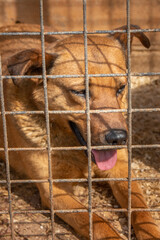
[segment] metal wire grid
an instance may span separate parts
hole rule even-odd
[[[51,209],[50,207],[51,215],[51,223],[52,235],[52,239],[54,239],[54,210],[53,197],[52,178],[52,171],[51,154],[51,150],[50,131],[49,116],[48,109],[49,111],[48,104],[48,99],[47,86],[46,71],[45,52],[45,48],[44,29],[44,25],[43,18],[44,20],[43,13],[43,0],[40,0],[40,20],[41,38],[42,57],[42,71],[43,83],[44,91],[45,109],[45,113],[46,127],[47,139],[48,157],[48,162],[49,170],[48,174],[49,178],[49,183],[50,199],[50,203]]]
[[[125,30],[101,31],[95,31],[89,32],[87,31],[86,8],[86,4],[87,0],[83,0],[83,31],[52,32],[44,32],[43,15],[43,0],[40,0],[40,22],[41,32],[18,32],[0,33],[0,36],[6,35],[10,36],[17,35],[28,35],[32,36],[37,35],[41,35],[42,61],[42,76],[12,76],[12,78],[28,78],[35,77],[43,79],[45,106],[45,111],[21,111],[17,112],[9,111],[5,111],[3,87],[3,78],[8,79],[11,77],[2,75],[1,57],[0,60],[0,78],[1,110],[3,124],[4,144],[4,148],[0,148],[0,150],[5,152],[7,180],[0,180],[0,184],[7,184],[9,205],[9,211],[0,211],[0,214],[10,214],[11,234],[11,240],[15,239],[13,218],[14,214],[35,213],[50,213],[51,215],[52,239],[55,239],[54,232],[54,214],[57,213],[89,212],[89,234],[90,240],[93,240],[92,223],[92,213],[104,211],[113,212],[128,212],[128,239],[131,240],[131,213],[134,211],[155,211],[159,212],[160,209],[135,209],[131,208],[131,182],[134,181],[141,180],[148,181],[152,180],[156,181],[160,178],[131,178],[131,169],[132,149],[137,148],[160,148],[160,144],[140,145],[132,145],[132,112],[159,112],[160,108],[151,108],[133,109],[131,99],[131,76],[151,76],[160,75],[160,72],[138,73],[131,73],[130,48],[130,34],[133,32],[160,32],[160,28],[152,29],[138,29],[130,30],[130,0],[126,0],[127,27],[127,66],[128,72],[125,74],[88,74],[87,40],[87,34],[99,34],[121,32],[126,32]],[[49,178],[42,180],[11,180],[10,175],[9,158],[8,151],[33,151],[46,150],[46,148],[8,148],[6,119],[6,115],[14,115],[17,114],[45,114],[46,121],[47,139],[48,160],[49,170]],[[85,67],[85,75],[58,75],[56,76],[46,75],[45,60],[45,52],[44,35],[69,35],[72,34],[84,34],[84,45]],[[86,111],[49,111],[48,107],[47,86],[46,78],[58,78],[67,77],[84,77],[86,84]],[[89,77],[110,77],[113,76],[127,76],[128,80],[128,109],[108,110],[90,110],[89,99]],[[128,134],[129,132],[128,146],[91,146],[90,116],[93,113],[100,113],[103,112],[128,112]],[[83,146],[79,147],[60,147],[52,148],[50,141],[49,118],[49,113],[55,114],[82,113],[86,113],[87,117],[87,147]],[[91,173],[91,149],[97,149],[128,148],[128,170],[128,178],[92,178]],[[30,210],[12,211],[11,188],[11,183],[39,183],[41,182],[49,182],[50,186],[50,196],[51,206],[50,210]],[[52,179],[51,162],[51,154],[52,150],[56,151],[65,150],[87,150],[88,154],[88,179]],[[92,182],[102,182],[104,181],[128,181],[128,209],[92,209]],[[88,182],[89,195],[88,204],[88,209],[70,210],[54,210],[53,192],[52,185],[53,182]]]
[[[132,151],[132,147],[131,149],[132,143],[132,110],[131,112],[132,107],[131,88],[131,75],[130,77],[131,72],[131,68],[130,49],[130,42],[131,38],[130,31],[130,1],[127,1],[127,66],[128,74],[127,78],[128,82],[128,239],[130,240],[131,238],[131,180],[132,182],[131,175],[131,169]]]

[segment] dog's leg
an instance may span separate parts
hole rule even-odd
[[[145,211],[143,212],[133,212],[132,215],[132,224],[133,226],[138,240],[155,239],[160,239],[160,232],[157,225],[156,224],[150,213],[150,212]],[[127,208],[128,204],[128,182],[122,181],[116,182],[118,181],[111,181],[109,183],[112,189],[114,195],[117,200],[121,206],[123,208]],[[136,181],[133,181],[131,185],[131,204],[132,208],[143,208],[147,209],[148,208],[146,203],[141,189],[139,185]],[[112,178],[127,178],[128,176],[128,163],[123,161],[118,160],[118,161],[115,167],[109,172],[109,176]],[[134,175],[132,172],[132,177],[134,177]]]
[[[80,234],[88,239],[89,237],[89,216],[87,212],[81,212],[79,213],[57,213],[58,216],[71,226]],[[93,214],[93,239],[96,240],[106,240],[104,239],[111,240],[115,239],[118,240],[123,239],[114,229],[109,222],[106,221],[102,218],[95,214]],[[64,190],[54,185],[53,188],[53,199],[54,209],[58,210],[81,209],[85,209],[85,207],[70,195]],[[47,183],[43,184],[38,185],[38,189],[39,188],[43,206],[47,207],[51,207],[49,205],[50,200],[49,199],[49,186]]]

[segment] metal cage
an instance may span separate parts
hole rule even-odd
[[[14,183],[21,183],[50,182],[50,196],[51,206],[50,210],[39,210],[27,211],[30,213],[50,213],[52,230],[52,239],[55,239],[54,230],[54,215],[58,212],[62,213],[71,212],[89,212],[89,234],[90,240],[93,240],[92,225],[92,213],[97,211],[92,209],[92,182],[113,181],[128,181],[128,210],[124,209],[105,209],[105,211],[120,212],[127,212],[128,216],[128,239],[131,240],[131,213],[134,211],[160,211],[160,208],[148,209],[135,209],[131,208],[131,181],[142,180],[148,181],[153,180],[159,181],[160,178],[131,178],[131,169],[132,149],[139,148],[160,148],[160,144],[140,145],[132,145],[132,113],[137,112],[159,112],[160,108],[144,108],[138,109],[132,108],[131,93],[131,76],[153,76],[160,75],[160,72],[149,72],[139,73],[131,72],[130,49],[130,36],[132,32],[160,32],[160,29],[142,29],[130,30],[130,0],[126,0],[127,7],[126,11],[127,19],[127,66],[128,72],[125,74],[104,74],[94,75],[88,74],[87,42],[87,34],[102,34],[120,32],[126,32],[125,30],[99,31],[87,32],[86,4],[87,0],[83,0],[83,31],[50,32],[45,32],[44,29],[43,6],[43,0],[40,0],[40,22],[41,32],[32,32],[0,33],[0,36],[27,35],[32,36],[37,35],[41,35],[42,61],[42,75],[36,76],[38,78],[42,78],[44,87],[45,111],[24,111],[19,112],[5,111],[3,87],[3,79],[9,79],[11,76],[3,76],[2,72],[1,59],[0,62],[0,90],[2,111],[1,112],[3,122],[4,144],[4,149],[0,147],[0,151],[5,151],[6,167],[6,172],[7,180],[0,180],[0,184],[7,184],[9,205],[9,210],[0,211],[0,214],[9,214],[10,218],[11,234],[11,240],[15,239],[14,224],[14,214],[20,214],[25,212],[23,211],[12,211],[11,184]],[[49,179],[43,180],[10,180],[9,154],[10,151],[29,151],[46,150],[46,148],[8,148],[7,133],[6,116],[13,114],[44,114],[46,119],[48,161],[49,169]],[[128,178],[92,178],[91,173],[91,148],[92,150],[91,142],[90,119],[90,114],[95,113],[99,113],[102,112],[126,112],[128,115],[128,132],[129,137],[127,146],[104,146],[94,147],[95,149],[128,148],[128,164],[129,168],[128,173]],[[72,35],[74,34],[84,34],[84,45],[85,67],[85,75],[46,75],[45,60],[45,35]],[[98,77],[126,76],[128,80],[128,109],[108,110],[90,110],[89,99],[89,77]],[[81,110],[77,111],[49,111],[48,107],[47,90],[47,78],[58,78],[85,77],[86,97],[86,111]],[[79,147],[51,147],[50,139],[49,118],[49,113],[56,114],[62,114],[75,113],[73,114],[84,113],[87,115],[87,147],[83,146]],[[53,149],[59,151],[63,150],[68,151],[73,149],[78,151],[83,150],[87,150],[88,156],[88,179],[52,179],[51,162],[51,153]],[[54,203],[52,185],[53,182],[88,182],[89,195],[88,202],[88,210],[83,209],[79,210],[54,210]],[[35,77],[35,76],[13,76],[12,78],[28,78]]]

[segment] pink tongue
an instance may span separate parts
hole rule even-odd
[[[112,168],[113,168],[116,163],[117,159],[117,151],[115,150],[105,150],[107,151],[99,150],[92,150],[92,152],[93,154],[97,165],[100,170],[108,170]]]

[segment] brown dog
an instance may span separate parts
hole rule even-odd
[[[1,36],[0,49],[2,57],[3,75],[35,75],[42,74],[42,64],[41,45],[39,37],[25,37],[13,36],[9,38]],[[103,36],[88,36],[88,70],[89,74],[95,74],[126,73],[126,59],[125,52],[127,43],[126,38],[126,33],[117,33],[107,37]],[[84,53],[84,37],[80,35],[57,39],[51,36],[45,38],[46,58],[46,70],[48,75],[85,74]],[[17,114],[15,115],[7,115],[8,145],[12,148],[47,147],[46,126],[44,114]],[[35,78],[27,79],[21,78],[4,80],[5,111],[26,111],[45,110],[43,81],[35,76]],[[56,78],[52,79],[48,78],[47,85],[49,110],[86,110],[86,101],[85,82],[84,77],[74,78],[69,78]],[[127,81],[126,77],[91,77],[89,80],[90,109],[93,110],[126,108]],[[86,114],[68,114],[50,114],[50,138],[52,147],[62,147],[86,145],[87,139]],[[127,138],[127,129],[125,119],[122,113],[91,113],[91,140],[92,146],[111,145],[121,145],[126,144]],[[92,175],[96,177],[119,178],[128,178],[128,170],[127,153],[125,149],[119,150],[97,150],[93,148],[92,153]],[[87,157],[84,151],[57,151],[52,149],[52,175],[54,179],[66,178],[71,179],[76,178],[87,178],[88,172],[88,164]],[[25,174],[29,179],[48,179],[49,175],[47,150],[41,151],[9,151],[9,158],[10,164],[15,170],[21,174]],[[132,211],[132,223],[137,239],[160,239],[160,232],[150,213],[146,211],[142,212]],[[72,196],[72,183],[53,183],[53,205],[56,210],[79,209],[86,208]],[[70,225],[83,236],[89,238],[89,219],[87,211],[79,213],[57,213],[60,218]],[[106,239],[122,239],[109,223],[97,215],[93,213],[93,234],[95,240]],[[128,202],[128,182],[124,181],[108,181],[111,187],[114,195],[122,208],[127,208]],[[133,181],[131,198],[132,208],[147,208],[142,192],[136,181]],[[39,190],[43,206],[50,207],[50,198],[49,183],[45,182],[36,184]],[[3,28],[2,27],[1,32],[16,31],[38,31],[38,26],[19,25]],[[148,38],[142,33],[133,33],[131,37],[136,36],[146,48],[150,46]],[[0,130],[2,135],[3,131],[2,122],[0,118]],[[4,147],[3,140],[0,138],[0,147]],[[131,27],[138,28],[136,25]],[[2,158],[4,158],[0,152]]]

